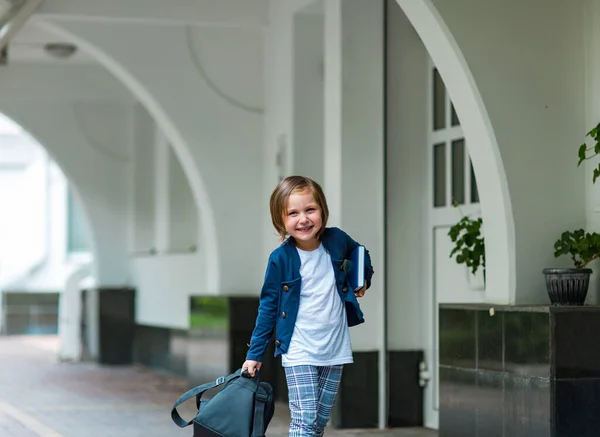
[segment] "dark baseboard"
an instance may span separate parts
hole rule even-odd
[[[86,324],[93,319],[92,314],[87,314],[85,301],[95,293],[98,304],[98,363],[106,365],[129,365],[133,363],[133,355],[135,331],[135,289],[127,287],[99,287],[101,288],[87,289],[83,290],[83,330],[89,329]]]
[[[355,428],[378,428],[379,408],[379,351],[361,352],[353,351],[354,363],[344,366],[343,374],[337,399],[332,413],[331,422],[334,428],[342,429]]]
[[[393,427],[421,427],[423,424],[423,389],[419,384],[419,366],[424,357],[423,351],[419,350],[406,350],[402,351],[388,351],[388,372],[389,376],[388,385],[388,397],[389,401],[388,418],[388,426]]]
[[[187,376],[187,331],[167,328],[143,325],[138,324],[135,329],[134,352],[134,362],[159,371],[167,371],[182,376]]]

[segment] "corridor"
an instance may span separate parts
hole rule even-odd
[[[53,336],[28,336],[24,337],[0,337],[0,436],[5,437],[123,437],[161,437],[192,436],[192,428],[180,429],[171,422],[170,409],[173,403],[187,388],[183,379],[161,374],[139,367],[104,367],[91,363],[62,363],[57,361],[58,339]],[[435,437],[437,433],[419,430],[388,430],[384,431],[362,430],[331,430],[326,433],[331,436],[356,435],[364,436]],[[270,425],[267,433],[269,437],[287,437],[288,410],[284,404],[276,406],[276,415]],[[192,400],[180,410],[184,418],[192,418],[194,405]]]

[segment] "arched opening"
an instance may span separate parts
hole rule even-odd
[[[486,256],[488,261],[486,298],[488,302],[509,304],[515,301],[516,273],[514,230],[514,221],[506,176],[490,119],[473,77],[461,51],[431,0],[412,2],[408,0],[396,0],[419,36],[443,79],[465,132],[465,136],[470,144],[470,152],[481,198],[482,214],[486,228]]]
[[[21,125],[4,115],[0,115],[0,200],[3,205],[3,212],[0,216],[0,267],[0,300],[2,308],[0,312],[0,332],[5,335],[56,335],[57,342],[47,341],[59,355],[66,358],[77,358],[79,343],[79,299],[77,293],[81,288],[95,284],[95,242],[84,199],[78,194],[78,188],[68,177],[44,145]]]
[[[207,293],[215,293],[219,290],[220,278],[219,253],[215,219],[211,202],[204,182],[195,164],[188,145],[170,116],[161,106],[150,90],[146,89],[142,83],[121,64],[107,53],[92,43],[54,23],[43,21],[40,25],[55,34],[77,45],[95,59],[129,89],[133,95],[144,107],[154,120],[165,140],[171,147],[184,172],[192,192],[197,209],[198,225],[197,235],[199,240],[197,246],[201,247],[204,266],[203,288]]]

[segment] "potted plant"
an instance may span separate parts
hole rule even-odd
[[[450,228],[448,234],[454,244],[450,257],[455,257],[457,264],[464,264],[471,269],[472,274],[476,274],[480,266],[483,270],[484,283],[485,281],[485,243],[484,238],[481,233],[483,221],[481,217],[473,218],[464,215],[461,210],[462,219]],[[460,210],[459,204],[453,199],[453,205]]]
[[[577,230],[564,232],[554,245],[554,254],[555,258],[565,255],[570,255],[573,264],[573,268],[547,268],[542,271],[545,276],[546,286],[551,303],[565,305],[583,305],[587,295],[592,269],[584,267],[600,256],[600,235],[596,233],[587,233],[582,229]],[[589,148],[585,142],[578,148],[578,168],[583,162],[600,154],[600,123],[585,135],[593,140],[594,144]],[[593,184],[600,176],[600,164],[593,172]],[[593,152],[589,157],[588,152]]]
[[[548,294],[552,304],[569,305],[584,305],[589,286],[589,281],[592,270],[584,267],[600,256],[600,234],[594,233],[587,233],[582,229],[564,232],[554,245],[554,254],[555,258],[565,255],[571,256],[574,268],[547,268],[543,270],[545,277]]]

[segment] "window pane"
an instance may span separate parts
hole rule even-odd
[[[445,142],[434,146],[434,197],[434,207],[446,206],[446,155]]]
[[[471,203],[479,203],[480,200],[479,197],[478,191],[477,184],[472,163],[471,163],[470,167],[471,191],[471,200],[470,198]]]
[[[446,127],[445,120],[446,122],[446,97],[445,86],[439,74],[437,69],[434,69],[433,88],[433,120],[434,130],[442,129]]]
[[[86,252],[90,251],[87,224],[81,210],[76,203],[72,193],[70,189],[67,190],[67,206],[68,210],[67,223],[67,248],[69,252]]]
[[[458,126],[460,125],[460,121],[456,112],[453,104],[451,104],[451,125],[454,126]]]
[[[464,139],[460,139],[452,142],[452,195],[455,201],[461,204],[465,204],[465,154]]]

